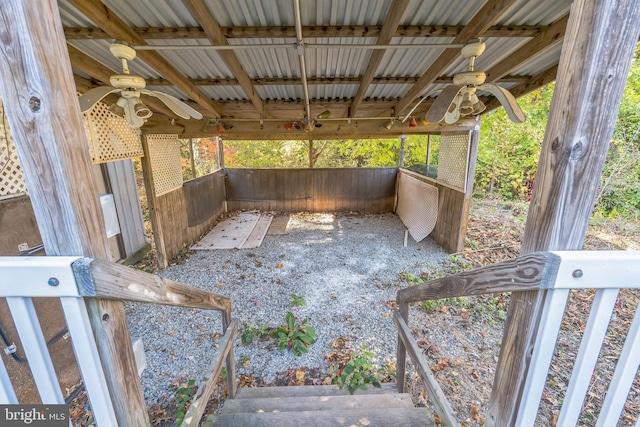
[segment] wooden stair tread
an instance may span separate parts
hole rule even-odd
[[[253,399],[279,397],[277,398],[290,397],[328,396],[350,395],[346,387],[341,390],[335,385],[329,385],[325,386],[321,385],[319,386],[287,386],[265,387],[238,388],[235,400],[242,399]],[[366,390],[357,389],[354,395],[371,394],[398,394],[397,389],[397,385],[393,383],[384,383],[378,388],[368,385]]]
[[[402,394],[363,394],[359,395],[288,397],[245,399],[231,399],[226,401],[222,410],[221,414],[246,413],[284,412],[309,411],[349,410],[370,408],[374,409],[389,408],[414,408],[410,394]]]
[[[386,427],[390,426],[399,427],[425,426],[432,427],[436,426],[430,413],[424,408],[390,408],[374,409],[353,410],[311,411],[224,414],[215,417],[214,426],[249,426],[256,427],[277,426],[282,427],[293,426],[310,425],[319,427],[340,425],[349,426]]]

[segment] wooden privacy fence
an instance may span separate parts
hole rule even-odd
[[[546,290],[546,297],[528,372],[523,373],[526,377],[524,395],[510,397],[521,402],[516,422],[517,426],[534,426],[569,294],[570,289],[594,289],[595,294],[557,422],[557,426],[570,426],[577,424],[599,355],[607,331],[619,290],[625,288],[640,289],[640,251],[568,251],[564,252],[537,252],[497,264],[434,280],[421,285],[399,290],[396,297],[400,310],[393,315],[399,334],[397,364],[398,390],[404,389],[407,352],[416,367],[442,420],[448,426],[460,426],[451,407],[409,330],[409,304],[413,302],[494,293]],[[597,426],[617,425],[640,364],[640,311],[637,307],[600,411]],[[522,341],[526,339],[517,329],[504,333],[502,347],[508,341]],[[486,425],[497,425],[489,413]],[[635,425],[640,426],[640,418]]]
[[[85,298],[114,299],[221,311],[224,334],[219,343],[219,347],[185,417],[185,425],[197,426],[222,369],[222,364],[226,361],[228,394],[231,399],[235,396],[236,390],[233,340],[238,331],[238,321],[231,318],[233,304],[231,299],[211,292],[179,283],[117,264],[91,258],[62,256],[58,257],[0,257],[0,269],[3,273],[0,279],[0,296],[6,298],[43,404],[63,404],[64,400],[32,301],[33,297],[54,297],[60,299],[76,357],[97,425],[104,426],[118,426],[112,398],[113,391],[109,390],[104,373],[111,365],[121,363],[117,360],[100,360],[85,304]],[[0,404],[14,404],[18,401],[4,364],[0,362]],[[132,345],[123,339],[119,344],[123,346]],[[133,379],[122,378],[123,383]]]
[[[351,211],[374,212],[392,212],[394,208],[397,168],[350,168],[318,169],[225,169],[228,176],[225,184],[228,210],[254,209],[285,212],[322,212]]]

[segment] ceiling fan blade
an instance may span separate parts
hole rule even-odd
[[[140,92],[147,95],[153,96],[161,100],[165,104],[177,115],[185,119],[193,118],[199,120],[203,117],[201,113],[186,104],[178,99],[168,94],[161,92],[148,90],[146,89],[141,89]]]
[[[98,102],[108,95],[121,89],[116,88],[109,86],[99,86],[88,91],[79,97],[79,102],[80,108],[82,113],[86,112]]]
[[[509,91],[499,86],[492,84],[484,84],[479,86],[478,85],[478,90],[487,91],[494,95],[503,106],[508,116],[513,122],[520,123],[524,122],[526,118],[515,98]]]
[[[454,99],[451,103],[449,108],[445,114],[444,119],[445,123],[449,124],[453,124],[459,120],[461,115],[460,112],[460,104],[463,98],[461,93],[458,93]]]
[[[428,111],[425,116],[426,120],[431,123],[437,123],[443,120],[448,111],[451,104],[456,98],[459,92],[462,90],[463,86],[450,85],[443,89],[434,102]]]

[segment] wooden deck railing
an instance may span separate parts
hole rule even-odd
[[[84,298],[114,299],[221,311],[224,335],[207,373],[202,381],[185,418],[185,425],[197,426],[223,367],[226,361],[228,394],[229,398],[235,398],[236,389],[233,341],[238,332],[238,321],[231,318],[233,303],[230,298],[117,264],[91,258],[75,257],[0,257],[0,269],[4,272],[0,282],[0,297],[6,297],[43,402],[49,404],[64,403],[50,357],[47,351],[31,298],[36,297],[56,297],[60,298],[76,355],[96,421],[100,425],[117,425],[112,402],[104,374],[111,364],[121,363],[117,360],[99,360],[95,342],[84,303]],[[0,361],[0,403],[18,403],[4,365]],[[132,344],[122,339],[119,343],[124,346]],[[102,320],[106,323],[110,320],[106,314]]]
[[[409,353],[439,415],[446,426],[460,426],[453,411],[409,329],[409,304],[413,302],[505,292],[518,292],[538,289],[547,290],[543,314],[526,379],[525,395],[512,397],[523,402],[515,425],[531,425],[535,420],[570,289],[597,289],[570,381],[559,416],[558,425],[576,425],[599,353],[594,351],[602,345],[619,289],[624,288],[640,288],[640,251],[576,251],[572,252],[537,252],[497,264],[438,279],[416,286],[399,290],[396,295],[399,311],[394,314],[394,321],[398,329],[397,378],[399,392],[405,388],[406,356]],[[636,307],[636,312],[600,413],[598,425],[616,425],[621,413],[640,363],[640,310]],[[524,339],[516,332],[503,336],[503,346],[506,341]],[[486,426],[495,425],[489,413]]]

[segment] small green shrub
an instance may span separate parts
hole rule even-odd
[[[176,427],[180,426],[184,420],[185,415],[187,406],[193,397],[194,393],[194,388],[195,380],[191,379],[188,379],[187,382],[182,384],[176,388],[175,393],[175,401],[177,406],[176,415]]]
[[[269,327],[266,323],[262,323],[257,327],[249,324],[245,324],[243,333],[241,335],[241,340],[244,345],[247,345],[260,338],[265,335],[267,335],[269,331]]]
[[[296,356],[300,356],[308,351],[308,347],[315,343],[316,339],[315,329],[310,326],[307,326],[308,319],[306,318],[297,324],[293,313],[288,312],[286,316],[286,324],[282,325],[272,332],[272,336],[278,339],[278,350],[281,351],[288,347]]]
[[[291,299],[290,306],[305,306],[306,302],[303,297],[294,293],[290,294]]]
[[[375,387],[381,388],[380,379],[381,373],[374,370],[372,361],[374,357],[374,353],[368,350],[364,343],[360,349],[351,353],[349,361],[342,367],[335,365],[330,367],[329,372],[333,383],[338,385],[341,390],[346,385],[351,395],[358,389],[366,389],[366,384],[371,384]],[[386,374],[390,373],[388,368],[384,370]]]

